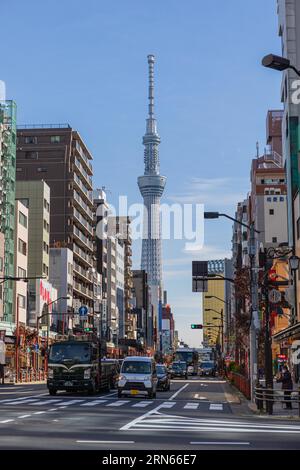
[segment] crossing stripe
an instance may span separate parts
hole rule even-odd
[[[223,404],[215,404],[211,403],[209,407],[209,410],[219,411],[223,411]]]
[[[96,401],[87,402],[80,405],[81,406],[86,406],[90,407],[95,406],[99,404],[102,404],[108,401],[106,400],[94,400]]]
[[[33,402],[39,402],[39,399],[27,399],[25,400],[26,399],[19,401],[13,401],[5,403],[5,405],[13,405],[26,404],[28,403],[33,404]]]
[[[165,402],[160,405],[159,408],[171,408],[177,403],[175,402],[167,401],[169,402]]]
[[[142,401],[140,402],[135,404],[131,407],[138,407],[143,408],[153,403],[153,401]]]
[[[117,407],[121,406],[126,403],[129,403],[129,400],[122,400],[118,401],[111,403],[105,406],[110,407]]]
[[[187,403],[184,407],[184,409],[198,409],[199,405],[199,403]]]
[[[59,404],[61,405],[68,406],[73,404],[80,403],[84,401],[86,401],[81,399],[79,400],[63,401],[63,402]],[[61,401],[60,399],[59,401]]]
[[[35,403],[32,403],[32,405],[37,406],[41,406],[47,404],[54,403],[58,403],[62,402],[62,400],[52,399],[50,400],[44,400],[46,401],[41,400]]]

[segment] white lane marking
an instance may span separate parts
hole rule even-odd
[[[186,384],[173,394],[173,395],[168,399],[171,400],[177,396],[182,391],[190,385],[188,383]]]
[[[211,403],[209,407],[209,410],[222,411],[223,411],[223,404],[215,404]]]
[[[135,404],[131,407],[138,407],[142,408],[146,407],[154,402],[152,401],[142,401],[140,402]]]
[[[50,412],[55,411],[59,408],[54,408],[47,410]]]
[[[219,446],[228,445],[236,445],[234,446],[241,445],[250,445],[250,442],[216,442],[218,441],[214,442],[213,441],[207,442],[203,441],[197,442],[193,442],[193,441],[189,443],[192,445],[221,445]]]
[[[37,415],[44,414],[47,412],[45,411],[37,411],[39,412],[35,412],[32,414]]]
[[[81,406],[95,406],[99,404],[101,404],[107,402],[107,400],[94,400],[96,401],[87,402],[80,405]]]
[[[32,403],[32,405],[37,406],[41,406],[47,404],[54,403],[58,403],[62,402],[62,400],[52,399],[50,400],[44,400],[46,401],[41,400],[35,403]]]
[[[25,400],[21,400],[17,402],[14,401],[10,402],[4,404],[7,405],[14,405],[25,404],[29,403],[33,404],[33,402],[39,402],[39,400],[37,399],[27,399]]]
[[[18,416],[19,420],[20,419],[26,418],[32,416],[29,414],[26,415]]]
[[[134,441],[100,441],[102,440],[97,441],[91,440],[78,440],[75,442],[80,443],[91,443],[108,444],[132,444],[136,442]]]
[[[65,406],[62,406],[58,407],[58,409],[65,409],[67,407]]]
[[[3,424],[14,421],[13,419],[7,419],[9,420],[0,421],[0,425],[2,423]]]
[[[184,407],[184,409],[198,409],[199,405],[199,403],[187,403]]]
[[[117,407],[121,406],[126,403],[129,403],[129,400],[122,400],[118,401],[111,403],[105,406],[110,407]]]

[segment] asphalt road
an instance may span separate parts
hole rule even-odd
[[[254,415],[242,404],[238,403],[228,384],[220,379],[192,377],[188,381],[182,380],[172,381],[170,392],[157,392],[157,399],[131,398],[118,399],[116,391],[92,396],[76,394],[59,393],[54,397],[49,396],[45,385],[36,385],[0,386],[0,449],[37,450],[65,449],[100,450],[128,450],[133,449],[156,450],[243,449],[300,449],[300,421],[277,420]]]

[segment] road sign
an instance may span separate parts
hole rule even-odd
[[[269,299],[270,303],[279,303],[281,300],[281,293],[280,291],[276,289],[272,289],[269,293]]]
[[[80,324],[80,316],[76,314],[75,316],[74,314],[74,324],[76,325]]]
[[[83,306],[80,307],[78,311],[80,317],[83,318],[81,317],[86,317],[88,313],[88,307],[83,305]]]

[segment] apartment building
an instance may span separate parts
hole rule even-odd
[[[38,181],[16,181],[16,199],[26,206],[28,213],[28,277],[43,278],[49,280],[49,263],[50,229],[50,188],[44,180]],[[28,326],[36,327],[36,298],[40,293],[36,291],[37,285],[36,280],[32,279],[28,281],[29,295],[29,300],[30,308],[28,311]]]
[[[250,220],[254,222],[256,229],[260,232],[257,236],[258,245],[262,248],[276,247],[281,243],[288,243],[287,222],[287,190],[286,177],[282,153],[282,140],[281,135],[282,119],[283,111],[273,110],[268,112],[266,129],[267,133],[267,144],[263,155],[252,160],[251,173],[251,192],[250,197],[251,207],[248,211]]]
[[[14,258],[15,250],[14,241],[15,219],[15,182],[16,160],[16,105],[14,101],[5,100],[5,96],[0,98],[4,98],[0,103],[0,231],[4,236],[4,276],[14,276]],[[10,325],[12,323],[14,314],[13,310],[14,296],[14,289],[13,282],[4,282],[2,286],[3,306],[3,311],[1,328],[5,329],[11,333],[12,329]]]
[[[24,125],[18,127],[17,166],[17,181],[44,180],[50,188],[51,199],[50,208],[50,247],[70,249],[73,253],[73,299],[79,299],[81,305],[87,305],[92,313],[93,306],[93,280],[91,271],[93,267],[93,207],[92,184],[92,156],[79,133],[67,124],[56,124],[52,125]]]
[[[2,320],[4,311],[3,300],[3,279],[2,279],[4,276],[4,234],[0,232],[0,279],[1,277],[2,281],[0,281],[0,321]]]

